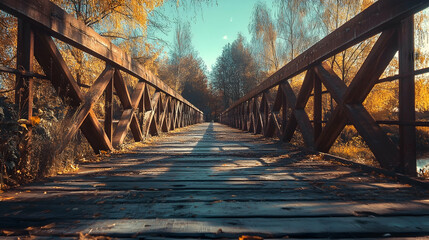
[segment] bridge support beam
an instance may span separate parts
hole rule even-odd
[[[429,126],[427,121],[416,122],[415,103],[415,76],[429,72],[428,67],[415,71],[414,46],[414,14],[429,6],[429,1],[379,0],[284,66],[224,111],[221,117],[223,123],[256,133],[262,132],[266,137],[273,137],[275,132],[281,129],[280,139],[287,142],[291,141],[299,128],[304,145],[309,148],[314,148],[321,152],[329,152],[331,148],[347,125],[353,125],[375,157],[382,168],[416,177],[416,126]],[[378,120],[366,109],[365,101],[377,83],[399,80],[399,112],[398,121]],[[362,52],[365,58],[355,75],[340,78],[335,71],[336,66],[329,59],[347,50],[352,46],[363,43],[371,43],[376,34],[380,34],[368,54]],[[379,79],[383,74],[399,50],[399,74]],[[381,125],[397,125],[399,129],[399,144],[392,140]],[[329,94],[336,104],[331,101],[330,115],[324,121],[322,94]],[[288,81],[307,72],[298,94]],[[268,92],[276,87],[279,91],[272,107]],[[243,128],[241,119],[245,120],[250,119],[250,126],[253,118],[254,128]],[[252,104],[253,110],[242,110],[247,104]],[[283,100],[283,109],[281,114],[279,104]],[[311,103],[307,105],[310,96],[314,96]],[[306,111],[312,107],[312,115]],[[260,105],[256,106],[260,98]],[[276,120],[281,116],[281,121]]]
[[[399,75],[401,76],[399,79],[399,134],[400,164],[400,171],[408,175],[416,176],[416,128],[414,124],[415,122],[415,91],[414,60],[414,22],[413,15],[401,21],[399,29]]]
[[[22,76],[27,72],[33,72],[34,46],[34,32],[31,25],[26,20],[19,19],[18,22],[17,55],[17,60],[16,65],[19,72],[24,74],[16,74],[15,103],[18,107],[18,119],[27,119],[27,127],[28,131],[22,141],[23,148],[20,152],[20,159],[19,164],[28,165],[30,160],[31,150],[32,125],[33,105],[33,78]],[[21,169],[25,169],[24,165]]]

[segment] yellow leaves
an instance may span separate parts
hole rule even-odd
[[[106,186],[106,184],[104,183],[96,183],[98,184],[93,184],[93,187],[99,187]]]
[[[29,121],[31,122],[29,123],[33,126],[35,126],[39,124],[41,120],[40,117],[36,116],[32,116]]]
[[[20,119],[16,122],[22,127],[26,129],[26,131],[27,129],[28,131],[27,126],[35,126],[39,124],[41,120],[40,117],[36,116],[32,116],[29,120],[25,119]]]
[[[105,0],[101,1],[91,0],[92,1],[77,0],[72,2],[67,0],[50,0],[60,5],[60,7],[67,10],[90,27],[94,28],[99,33],[112,40],[119,40],[114,42],[128,54],[133,57],[139,59],[144,59],[144,65],[156,74],[157,66],[156,61],[161,51],[160,49],[147,44],[147,27],[149,14],[157,7],[161,6],[165,0]],[[84,71],[87,69],[97,69],[92,60],[75,49],[67,47],[61,48],[62,52],[74,74],[78,75],[82,83],[88,84],[88,80],[94,79],[90,76],[91,71]]]
[[[79,165],[77,164],[70,164],[70,168],[74,171],[80,170],[79,169]]]
[[[45,225],[40,228],[42,229],[50,229],[54,227],[55,225],[55,223],[52,223]]]
[[[364,103],[364,105],[369,111],[372,114],[377,118],[383,119],[385,114],[397,111],[396,106],[398,106],[398,86],[397,82],[388,82],[390,83],[377,84],[374,88],[370,93]],[[421,112],[429,111],[429,84],[428,80],[424,79],[417,79],[415,82],[415,103],[416,111]]]
[[[396,109],[393,108],[398,105],[397,91],[398,87],[396,82],[386,82],[388,83],[377,84],[370,93],[364,102],[364,106],[373,114],[381,113],[386,112],[392,112]]]
[[[93,236],[88,233],[86,234],[81,233],[83,232],[79,232],[79,238],[77,239],[82,240],[109,240],[113,238],[106,236]]]
[[[7,236],[14,234],[14,232],[13,231],[3,230],[2,233]]]
[[[258,236],[251,236],[247,235],[243,235],[239,237],[239,240],[263,240],[263,238]]]
[[[0,202],[3,201],[7,201],[15,199],[15,197],[0,197]]]
[[[375,0],[363,0],[361,6],[361,11],[365,10],[367,8],[375,2]]]
[[[223,202],[223,200],[215,200],[217,201],[213,201],[209,203],[210,205]]]
[[[67,173],[74,172],[79,170],[79,166],[78,164],[70,163],[69,165],[65,166],[62,170],[57,172],[58,175],[66,174]]]
[[[416,101],[415,99],[416,107],[416,108],[418,112],[422,112],[429,111],[429,84],[427,80],[421,79],[416,81],[415,87]]]

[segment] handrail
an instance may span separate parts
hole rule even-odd
[[[167,132],[174,129],[203,121],[203,112],[189,102],[137,62],[131,59],[125,52],[89,27],[48,0],[0,0],[0,9],[18,18],[17,65],[20,71],[8,71],[17,74],[17,79],[15,94],[15,101],[19,107],[19,112],[23,112],[24,118],[32,119],[32,83],[34,74],[20,74],[24,73],[33,73],[33,57],[37,60],[44,72],[43,78],[50,81],[59,95],[75,112],[54,154],[58,154],[65,148],[80,128],[95,152],[112,150],[122,144],[130,129],[135,141],[141,141],[148,135],[157,135],[161,132]],[[88,92],[83,92],[73,76],[52,37],[56,38],[89,54],[104,61],[106,65],[104,70],[91,86],[87,86]],[[115,129],[113,123],[113,100],[114,88],[122,106],[121,117]],[[105,103],[103,127],[93,110],[94,106],[105,93]],[[135,77],[139,80],[131,93],[121,73],[128,74]]]
[[[278,70],[244,96],[234,103],[222,113],[226,113],[240,104],[265,91],[293,77],[328,58],[346,49],[351,46],[387,29],[393,25],[398,24],[400,20],[420,11],[429,6],[429,2],[426,0],[379,0],[362,12],[338,28],[297,57]]]
[[[91,28],[87,26],[81,21],[75,18],[53,3],[48,0],[2,0],[0,3],[0,8],[15,16],[26,20],[57,38],[67,43],[92,55],[105,61],[109,64],[132,75],[140,80],[144,81],[163,92],[183,102],[202,113],[202,111],[197,108],[186,100],[140,64],[133,60],[122,50],[107,39],[101,36]]]
[[[240,129],[269,137],[277,136],[283,141],[290,141],[299,126],[305,146],[322,152],[328,152],[345,126],[352,124],[365,141],[382,167],[411,175],[416,175],[416,125],[423,125],[415,121],[415,105],[414,76],[423,70],[414,71],[414,24],[413,15],[429,6],[429,0],[379,0],[318,42],[274,73],[244,96],[235,102],[220,115],[221,122]],[[394,143],[384,132],[380,125],[387,121],[376,121],[364,107],[363,102],[375,85],[381,82],[380,77],[398,51],[399,53],[399,75],[382,80],[399,80],[399,121],[396,122],[400,129],[399,144]],[[348,86],[342,81],[325,61],[329,58],[356,44],[372,37],[381,33],[368,56]],[[322,117],[322,94],[330,94],[337,105],[327,122]],[[305,77],[297,96],[288,80],[306,71]],[[313,97],[313,119],[309,118],[305,108],[310,97]],[[271,101],[268,90],[278,87],[275,99]],[[322,83],[326,90],[322,91]]]

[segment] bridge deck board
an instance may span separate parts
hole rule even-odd
[[[149,145],[133,149],[130,153],[113,154],[110,159],[103,162],[82,164],[79,173],[61,175],[42,182],[27,185],[0,195],[0,230],[6,230],[12,239],[17,236],[38,236],[42,239],[49,235],[57,238],[75,237],[80,234],[103,235],[120,238],[171,239],[220,238],[235,239],[244,234],[263,236],[267,239],[287,237],[295,238],[336,237],[346,238],[355,237],[412,237],[429,235],[429,190],[400,183],[386,177],[321,160],[317,155],[218,124],[205,123],[188,127],[187,131],[178,131]]]

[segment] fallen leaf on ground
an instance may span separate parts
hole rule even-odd
[[[117,224],[111,224],[106,227],[108,228],[112,228]]]
[[[92,236],[88,234],[83,234],[81,231],[79,234],[79,238],[77,239],[82,240],[109,240],[113,238],[106,236]]]
[[[239,240],[263,240],[263,238],[258,236],[252,236],[244,235],[240,237],[239,236]]]
[[[5,198],[0,198],[0,201],[5,201],[12,200],[15,198],[13,197],[3,197]]]
[[[5,230],[3,230],[2,233],[7,236],[14,234],[14,232]]]
[[[94,184],[93,187],[106,186],[106,184],[102,183],[96,183],[98,184]]]
[[[50,223],[52,224],[48,224],[46,225],[41,227],[41,229],[49,229],[54,227],[55,225],[55,223]]]

